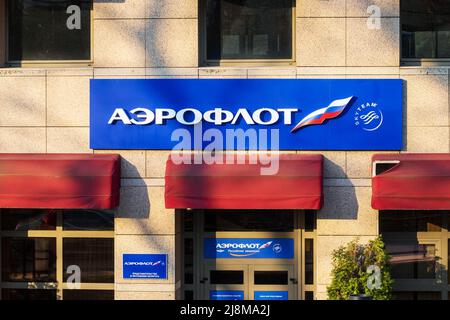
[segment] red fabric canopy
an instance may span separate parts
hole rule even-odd
[[[373,177],[372,182],[372,208],[380,210],[450,210],[450,154],[382,154],[373,156],[373,161],[400,161],[395,166],[380,174]]]
[[[120,159],[118,155],[94,154],[0,154],[0,208],[35,208],[58,209],[76,208],[81,209],[110,209],[118,206],[120,193]]]
[[[322,184],[323,156],[319,155],[281,155],[279,161],[279,171],[273,175],[261,175],[261,168],[267,166],[259,164],[249,164],[248,156],[244,164],[218,164],[175,164],[169,156],[167,163],[165,181],[165,202],[167,208],[220,209],[320,209],[323,202]]]

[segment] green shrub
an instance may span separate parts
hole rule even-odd
[[[361,245],[357,239],[339,248],[332,253],[333,262],[332,279],[331,285],[327,289],[329,299],[334,300],[348,300],[350,295],[366,294],[372,296],[374,300],[390,300],[393,281],[390,274],[390,258],[385,250],[383,241],[380,236],[365,245]]]

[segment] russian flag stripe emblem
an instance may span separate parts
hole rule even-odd
[[[309,114],[300,121],[291,131],[292,134],[297,131],[303,127],[311,125],[322,124],[324,121],[338,117],[346,108],[354,97],[352,96],[347,98],[333,101],[328,107],[322,108],[313,112]]]

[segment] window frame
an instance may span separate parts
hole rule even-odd
[[[64,238],[93,238],[97,239],[101,238],[111,239],[115,242],[115,230],[103,231],[96,231],[64,230],[63,225],[63,218],[64,210],[57,210],[56,228],[52,230],[7,231],[3,231],[0,224],[0,267],[1,269],[2,249],[1,244],[4,238],[10,237],[19,238],[51,238],[56,240],[56,282],[37,282],[33,281],[13,282],[3,281],[1,271],[0,274],[0,301],[1,299],[1,289],[27,289],[31,290],[38,289],[43,289],[56,290],[56,294],[57,300],[64,300],[63,294],[64,290],[71,290],[70,285],[64,281],[63,242]],[[115,275],[112,283],[85,283],[81,282],[79,288],[72,290],[102,290],[115,291]],[[2,213],[0,208],[0,215]]]
[[[9,55],[9,18],[8,9],[9,1],[15,1],[13,0],[0,0],[0,2],[4,2],[4,13],[5,17],[4,30],[5,28],[4,37],[4,61],[4,65],[7,67],[58,67],[83,66],[92,66],[94,61],[94,16],[93,1],[90,9],[90,60],[10,60]],[[0,29],[1,32],[1,26]],[[1,65],[1,59],[0,62]]]
[[[291,40],[292,46],[292,59],[225,59],[213,60],[207,59],[207,22],[206,8],[207,0],[200,0],[199,7],[199,40],[200,66],[209,67],[245,66],[295,66],[296,64],[296,0],[291,0],[292,4],[292,30],[291,34],[292,38]]]
[[[450,66],[450,58],[403,58],[403,47],[402,43],[403,39],[403,32],[402,21],[404,17],[402,14],[401,5],[404,0],[400,0],[399,9],[399,26],[400,30],[399,31],[400,37],[399,41],[400,57],[400,66],[438,66]]]
[[[441,294],[441,300],[447,300],[450,292],[449,250],[448,246],[450,241],[450,212],[446,211],[439,211],[441,214],[441,221],[442,225],[440,231],[396,232],[385,232],[379,230],[380,235],[382,235],[385,242],[394,241],[416,241],[420,244],[431,244],[436,246],[437,266],[439,266],[436,271],[436,278],[432,279],[394,279],[393,292],[437,292]],[[386,210],[387,211],[380,211],[378,215],[401,215],[402,211],[394,212]],[[380,217],[379,226],[381,220]]]

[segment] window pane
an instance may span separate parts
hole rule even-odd
[[[56,225],[57,211],[55,210],[13,209],[2,209],[0,214],[1,224],[2,230],[7,231],[18,231],[41,230],[56,230]]]
[[[242,271],[223,271],[213,270],[211,271],[210,272],[210,283],[213,284],[243,284],[244,282],[244,272]]]
[[[450,25],[450,6],[447,0],[432,0],[428,1],[418,0],[403,0],[401,4],[402,38],[402,54],[404,58],[450,58],[450,43],[449,39]]]
[[[2,300],[56,300],[56,290],[33,289],[2,289]]]
[[[293,0],[207,0],[206,8],[207,48],[207,59],[211,60],[226,59],[292,59],[292,14]]]
[[[254,284],[257,285],[287,285],[288,283],[288,271],[255,271],[254,274]]]
[[[304,215],[305,219],[305,231],[313,232],[316,228],[316,212],[312,210],[307,210]]]
[[[314,292],[310,291],[306,291],[305,294],[305,300],[314,300]]]
[[[81,270],[81,281],[84,283],[114,283],[114,239],[104,238],[106,239],[95,238],[91,239],[71,238],[65,238],[63,241],[63,260],[64,270],[65,272],[69,266],[74,265],[79,266]],[[71,274],[64,272],[64,281],[67,281],[67,279]]]
[[[112,290],[63,290],[63,300],[114,300],[114,291]]]
[[[448,215],[448,213],[419,211],[404,211],[400,212],[392,211],[380,211],[380,233],[393,232],[440,232],[442,228],[444,215]]]
[[[194,254],[193,239],[191,238],[186,238],[184,241],[184,251],[185,249],[184,256],[184,280],[185,284],[192,284],[193,282],[193,275],[194,271],[193,268],[194,258]]]
[[[7,237],[2,239],[2,281],[19,282],[35,281],[38,282],[51,282],[56,281],[56,240],[52,238],[11,238]]]
[[[68,210],[63,212],[63,226],[64,230],[99,231],[114,231],[114,213],[110,211],[81,210]]]
[[[9,37],[9,60],[13,61],[28,60],[90,60],[90,38],[91,31],[90,26],[91,12],[90,14],[92,0],[49,0],[45,1],[33,0],[8,0],[8,7]],[[74,5],[81,9],[79,20],[79,25],[73,19],[78,17],[73,16],[76,12],[67,13],[68,7]]]
[[[205,231],[209,232],[224,231],[259,231],[286,232],[293,231],[294,227],[294,217],[293,212],[275,212],[267,210],[208,210],[205,215]]]
[[[314,284],[314,240],[312,239],[305,239],[305,284]]]
[[[441,293],[439,292],[393,292],[393,300],[441,300]]]
[[[435,245],[425,244],[418,244],[412,240],[408,242],[402,241],[386,241],[386,248],[391,257],[391,265],[392,275],[394,279],[436,279],[436,261],[437,261]]]

